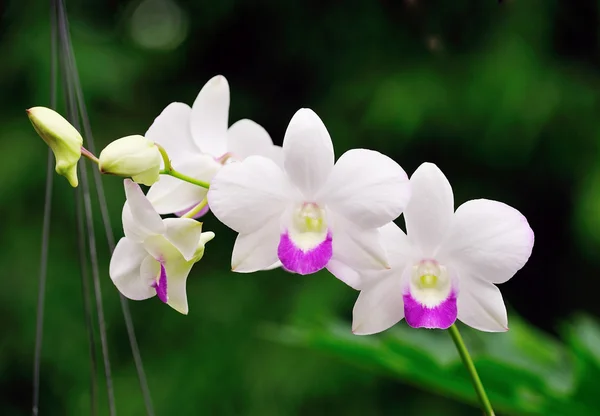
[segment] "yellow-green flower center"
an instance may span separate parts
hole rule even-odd
[[[323,210],[313,203],[304,203],[294,217],[294,227],[298,233],[320,233],[326,230],[325,216]]]
[[[410,283],[410,292],[413,297],[423,305],[427,307],[434,307],[442,301],[446,299],[451,290],[451,282],[446,267],[440,264],[436,261],[432,259],[424,259],[414,264]]]
[[[436,287],[438,280],[438,276],[437,276],[433,274],[425,274],[420,276],[419,281],[421,287],[424,288],[432,288]]]

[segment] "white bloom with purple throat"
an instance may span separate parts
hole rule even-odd
[[[391,262],[391,270],[376,273],[361,272],[362,280],[358,286],[361,291],[353,310],[353,333],[361,335],[372,334],[386,330],[404,318],[411,327],[437,328],[446,329],[457,319],[478,330],[496,332],[508,330],[507,315],[502,296],[495,284],[504,283],[524,266],[531,254],[534,242],[534,234],[525,217],[517,210],[503,203],[485,199],[472,200],[462,204],[454,213],[454,200],[451,186],[441,170],[434,164],[424,163],[416,170],[411,178],[412,197],[404,213],[407,235],[392,222],[381,228],[382,238]]]
[[[229,84],[223,75],[217,75],[208,81],[200,91],[191,108],[187,104],[176,102],[169,104],[155,120],[146,133],[145,137],[161,145],[167,152],[174,168],[178,171],[208,183],[224,163],[233,160],[241,160],[250,155],[263,155],[277,161],[281,160],[281,148],[274,145],[267,131],[257,123],[248,119],[240,120],[228,127],[230,97]],[[179,215],[188,211],[205,198],[207,190],[172,177],[163,176],[160,181],[151,187],[147,196],[159,214],[177,213]],[[196,216],[204,215],[208,207]]]
[[[354,268],[377,270],[389,267],[386,253],[380,243],[378,228],[396,218],[407,204],[410,194],[408,178],[400,166],[390,158],[374,151],[359,149],[351,150],[342,155],[334,166],[334,150],[328,131],[318,116],[311,109],[301,109],[293,117],[286,131],[283,143],[283,168],[270,159],[260,156],[250,156],[241,162],[225,165],[213,179],[208,195],[211,210],[220,221],[239,233],[232,253],[232,270],[239,272],[252,272],[266,268],[279,260],[287,270],[302,274],[310,274],[326,267],[336,276],[350,285]]]
[[[138,185],[128,179],[124,181],[127,200],[123,208],[122,218],[125,235],[118,243],[111,258],[109,274],[117,289],[126,297],[133,300],[144,300],[157,295],[160,300],[182,314],[188,314],[186,287],[187,277],[193,265],[203,257],[205,244],[215,236],[212,232],[202,232],[202,223],[189,218],[174,218],[162,219],[149,202]]]

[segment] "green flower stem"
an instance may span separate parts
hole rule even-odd
[[[87,158],[97,164],[99,164],[99,159],[88,150],[86,149],[82,146],[81,149],[81,155]]]
[[[209,189],[210,184],[206,182],[191,177],[173,169],[171,162],[165,149],[159,144],[155,143],[163,159],[164,167],[159,173],[165,175],[169,175],[177,178],[184,181],[201,187],[207,189]]]
[[[158,173],[165,175],[169,175],[177,178],[184,181],[198,186],[207,189],[209,189],[210,184],[208,183],[194,178],[177,171],[171,168],[168,172],[165,168]]]
[[[170,160],[166,151],[162,146],[156,143],[155,144],[159,151],[163,160],[164,164],[164,171],[173,171],[172,166]]]
[[[202,201],[189,211],[185,214],[180,217],[182,218],[192,218],[202,210],[207,204],[208,202],[206,197]]]
[[[494,412],[473,362],[455,323],[449,328],[449,332],[456,347],[463,363],[469,374],[478,397],[483,411],[486,416],[495,416]]]

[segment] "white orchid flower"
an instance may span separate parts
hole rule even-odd
[[[188,314],[188,307],[186,289],[186,280],[193,265],[203,257],[205,244],[215,236],[212,232],[202,232],[202,223],[189,218],[174,218],[162,219],[149,202],[138,185],[127,178],[124,182],[127,200],[123,208],[122,218],[125,235],[118,243],[111,258],[109,274],[117,289],[126,297],[133,300],[143,300],[158,295],[160,300],[182,314]]]
[[[409,199],[409,185],[407,176],[401,167],[390,158],[374,151],[359,149],[351,150],[342,155],[334,166],[334,152],[331,138],[320,118],[311,109],[301,109],[292,117],[283,141],[283,169],[270,159],[260,156],[250,156],[243,161],[225,165],[213,179],[208,195],[211,210],[220,221],[239,233],[232,253],[232,270],[239,272],[252,272],[266,268],[279,260],[287,270],[301,274],[309,274],[326,267],[340,279],[345,280],[353,268],[383,269],[389,267],[385,250],[380,244],[378,228],[399,216]]]
[[[361,272],[360,294],[353,310],[353,333],[361,335],[372,334],[386,330],[404,318],[411,327],[448,328],[458,319],[467,325],[482,331],[497,332],[508,330],[507,314],[501,293],[495,285],[509,280],[527,261],[531,254],[534,242],[534,234],[525,217],[517,210],[503,203],[485,199],[471,200],[461,205],[455,212],[452,188],[441,170],[435,164],[423,163],[410,178],[413,195],[404,213],[407,235],[392,222],[381,228],[382,238],[391,260],[391,270],[375,273]]]
[[[191,108],[186,104],[177,102],[169,104],[155,120],[144,136],[161,145],[167,152],[174,168],[183,173],[196,179],[209,182],[222,165],[233,160],[241,160],[251,155],[262,155],[277,161],[282,159],[280,147],[274,145],[267,131],[257,123],[248,119],[240,120],[228,127],[230,97],[229,84],[223,75],[217,75],[208,81],[201,90]],[[206,197],[207,190],[172,177],[162,176],[159,182],[151,187],[147,196],[159,214],[175,213],[180,215],[188,211]],[[195,216],[202,216],[208,210],[208,206]]]

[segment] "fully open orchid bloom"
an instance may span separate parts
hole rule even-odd
[[[239,233],[233,250],[232,269],[238,272],[251,272],[263,269],[279,259],[286,269],[301,274],[311,274],[327,266],[336,276],[338,271],[357,267],[377,270],[389,267],[385,251],[380,243],[378,228],[399,216],[409,199],[409,185],[407,176],[400,166],[390,158],[374,151],[359,149],[351,150],[342,155],[334,166],[334,150],[328,131],[318,116],[311,109],[301,109],[292,117],[283,141],[283,169],[270,159],[260,156],[250,156],[241,162],[225,165],[213,179],[208,195],[211,208],[218,219]]]
[[[407,235],[394,222],[381,227],[381,234],[391,262],[392,269],[377,273],[361,272],[362,281],[357,286],[361,291],[353,311],[353,333],[364,335],[384,331],[404,318],[411,327],[449,328],[457,319],[478,330],[496,332],[508,330],[506,310],[501,293],[495,284],[506,282],[526,263],[532,251],[535,236],[525,217],[517,210],[503,203],[484,199],[471,200],[461,205],[455,212],[452,188],[441,170],[435,164],[425,163],[418,168],[410,179],[413,195],[404,213]]]
[[[176,218],[162,219],[149,202],[138,185],[126,178],[125,189],[127,200],[123,208],[122,218],[125,235],[117,244],[110,262],[110,276],[118,290],[126,297],[135,300],[143,300],[157,295],[160,300],[182,314],[188,314],[186,287],[187,277],[193,265],[202,258],[205,244],[215,236],[213,232],[202,233],[202,224],[190,218]]]
[[[263,127],[248,119],[241,119],[228,128],[228,117],[230,101],[229,85],[225,77],[218,75],[209,80],[201,90],[191,108],[185,104],[177,102],[169,104],[157,118],[146,133],[145,137],[152,140],[165,148],[174,167],[179,171],[196,179],[209,182],[223,164],[232,160],[241,160],[250,155],[263,155],[277,161],[282,159],[281,148],[274,145],[269,135]],[[149,190],[147,196],[159,214],[184,213],[204,199],[206,195],[206,189],[169,177],[164,177]],[[197,216],[204,214],[208,208],[204,209]]]

